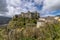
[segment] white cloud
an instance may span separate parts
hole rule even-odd
[[[40,11],[36,9],[38,8],[34,5],[36,4],[38,5],[39,4],[40,5],[42,0],[29,0],[31,1],[27,0],[7,0],[8,7],[9,11],[9,14],[7,15],[14,16],[12,15],[19,14],[21,12],[34,11]],[[32,3],[32,1],[33,1],[33,2]]]
[[[44,10],[51,11],[60,9],[60,0],[45,0],[44,3],[43,9],[41,10],[43,10],[46,11]]]
[[[56,10],[60,9],[60,0],[31,0],[30,1],[28,0],[7,0],[8,7],[9,11],[8,15],[12,16],[16,14],[19,14],[21,12],[33,11],[37,11],[42,13],[46,15],[49,14],[47,15],[51,15],[50,12]],[[40,5],[41,5],[41,3],[43,6],[42,10],[38,10],[37,8],[39,8],[34,5]],[[42,1],[45,3],[42,4]],[[32,1],[33,1],[33,2],[32,3]]]
[[[54,14],[51,13],[58,10],[60,10],[60,0],[44,0],[43,7],[41,11],[42,15],[45,16],[50,16],[48,15],[52,16],[56,15],[56,13]]]
[[[43,0],[36,0],[34,1],[38,4],[41,4],[42,1],[45,1]]]
[[[5,14],[5,12],[8,12],[7,7],[6,1],[4,0],[0,0],[0,14]]]

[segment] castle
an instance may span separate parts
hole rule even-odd
[[[21,12],[20,16],[19,14],[20,17],[29,18],[39,18],[40,16],[41,15],[37,12],[32,12],[28,11],[27,13]]]
[[[33,18],[37,19],[36,27],[39,28],[41,26],[43,26],[47,23],[55,23],[56,21],[60,21],[59,15],[58,17],[56,16],[52,16],[44,17],[40,17],[40,14],[37,12],[32,12],[28,11],[27,13],[21,12],[21,14],[17,16],[14,17],[19,17],[20,19],[20,17],[32,19],[30,18],[34,19]],[[32,25],[31,23],[27,23],[27,25]],[[36,24],[32,24],[34,25]]]

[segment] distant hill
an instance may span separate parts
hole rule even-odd
[[[58,16],[60,17],[60,15],[55,15]]]
[[[0,16],[0,25],[7,24],[8,24],[11,19],[11,18],[3,16]]]

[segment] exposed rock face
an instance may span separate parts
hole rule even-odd
[[[20,17],[29,18],[39,18],[40,16],[41,15],[37,12],[32,12],[28,11],[27,13],[20,12],[22,13],[18,16]]]

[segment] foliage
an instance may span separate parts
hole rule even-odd
[[[20,17],[15,18],[17,17],[13,17],[13,19],[9,22],[8,27],[9,29],[13,29],[19,27],[21,28],[26,26],[27,23],[31,23],[29,24],[33,23],[36,24],[37,22],[37,20],[36,19],[32,19]]]
[[[7,27],[1,28],[0,29],[0,40],[60,40],[60,22],[54,23],[56,22],[50,23],[46,23],[45,26],[40,26],[40,28],[38,28],[35,26],[36,27],[31,26],[33,27],[25,26],[30,23],[30,24],[34,24],[32,23],[37,24],[37,19],[35,18],[30,18],[18,17],[17,14],[15,18],[14,16],[11,21],[9,23]]]

